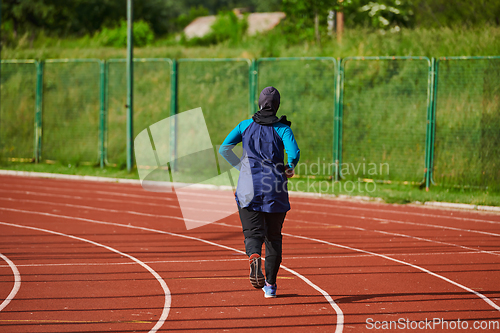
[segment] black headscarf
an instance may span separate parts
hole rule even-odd
[[[291,122],[286,119],[286,116],[281,116],[279,119],[276,115],[280,105],[280,95],[277,89],[271,86],[270,86],[263,89],[260,94],[259,99],[259,106],[260,110],[253,115],[252,119],[257,123],[261,125],[271,125],[280,122],[288,126],[291,126]]]

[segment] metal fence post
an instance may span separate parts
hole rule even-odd
[[[429,191],[430,184],[431,178],[433,154],[433,143],[432,136],[433,129],[434,115],[433,117],[434,103],[435,76],[435,58],[432,58],[429,65],[428,95],[427,116],[426,137],[425,160],[425,181],[426,191]]]
[[[250,118],[255,112],[255,100],[256,90],[255,92],[256,84],[256,63],[255,59],[252,59],[251,62],[249,69],[249,114]]]
[[[430,148],[429,177],[429,184],[435,184],[434,179],[433,181],[434,161],[435,157],[434,153],[435,147],[435,141],[436,119],[437,100],[438,78],[438,72],[439,60],[434,60],[434,69],[433,92],[432,110],[431,134]]]
[[[257,112],[256,103],[256,93],[258,77],[258,59],[256,62],[254,59],[251,61],[250,70],[249,80],[250,98],[249,100],[250,104],[249,106],[250,110],[249,112],[251,117],[253,114]]]
[[[109,130],[108,126],[109,118],[109,62],[105,60],[105,72],[104,76],[105,78],[104,103],[104,128],[103,145],[103,149],[104,161],[105,165],[109,164],[108,157],[108,142]]]
[[[172,59],[171,76],[170,82],[171,86],[171,103],[170,114],[171,118],[170,127],[170,144],[171,150],[170,169],[175,170],[175,163],[177,155],[177,125],[174,117],[178,112],[178,63],[176,59]]]
[[[336,105],[334,124],[334,151],[335,149],[334,156],[336,169],[335,176],[335,181],[340,181],[341,177],[342,155],[342,146],[343,106],[343,68],[342,59],[339,57],[337,65],[337,74],[335,88],[335,107]]]
[[[100,106],[99,129],[99,159],[100,167],[103,168],[105,164],[105,151],[104,147],[105,135],[106,130],[105,125],[106,112],[105,108],[106,102],[106,60],[102,60],[100,63]]]
[[[44,64],[43,60],[36,62],[37,75],[36,84],[35,110],[35,141],[34,145],[35,159],[35,163],[39,163],[41,158],[42,142],[42,122],[43,100],[43,82]]]
[[[134,164],[134,150],[133,143],[134,145],[133,128],[133,85],[134,81],[133,74],[133,70],[134,66],[133,61],[133,7],[132,0],[127,0],[127,170],[129,173],[132,171]]]

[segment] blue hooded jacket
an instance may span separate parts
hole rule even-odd
[[[294,168],[300,159],[300,151],[286,117],[277,118],[276,113],[279,106],[279,93],[274,87],[267,87],[261,93],[259,100],[260,109],[253,118],[240,122],[228,135],[219,149],[220,154],[234,167],[239,167],[240,171],[236,193],[236,200],[241,208],[247,208],[251,210],[270,213],[287,212],[290,208],[287,185],[288,181],[285,174],[284,151],[288,154],[288,168]],[[233,152],[232,148],[242,141],[243,155],[240,160]]]

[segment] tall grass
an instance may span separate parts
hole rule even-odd
[[[368,29],[359,28],[346,30],[341,43],[338,43],[334,35],[323,39],[320,46],[311,41],[308,41],[289,46],[279,30],[251,37],[245,37],[238,43],[228,41],[206,47],[198,46],[188,47],[177,42],[174,36],[158,39],[153,45],[134,49],[137,58],[232,58],[236,57],[255,58],[273,56],[331,56],[335,57],[360,56],[425,56],[429,57],[495,55],[500,54],[500,26],[479,26],[468,28],[461,27],[449,28],[428,28],[403,29],[398,33],[384,33]],[[63,39],[48,37],[42,34],[31,49],[28,42],[20,42],[16,48],[3,47],[1,55],[2,59],[37,59],[60,58],[126,58],[126,48],[101,47],[98,41],[88,36],[78,39]]]

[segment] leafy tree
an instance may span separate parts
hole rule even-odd
[[[367,14],[372,27],[377,28],[386,29],[392,27],[399,28],[401,26],[410,26],[413,22],[413,13],[412,7],[409,1],[397,0],[386,0],[380,1],[373,2],[371,1],[357,10],[361,14]]]
[[[281,25],[282,32],[291,43],[306,39],[318,39],[326,34],[328,14],[331,10],[343,12],[345,27],[365,26],[380,29],[385,29],[397,27],[474,25],[493,24],[500,25],[500,0],[331,0],[145,0],[134,0],[134,20],[146,22],[157,36],[177,32],[198,16],[217,13],[222,10],[229,11],[236,7],[245,7],[253,11],[284,11],[288,16]],[[2,41],[5,42],[7,34],[14,40],[27,33],[32,41],[37,33],[43,30],[47,35],[70,36],[92,35],[104,28],[112,29],[120,26],[120,22],[126,19],[126,0],[2,0]]]
[[[343,12],[345,27],[363,26],[386,29],[403,26],[408,27],[412,26],[414,22],[413,8],[411,0],[299,0],[283,0],[283,9],[288,16],[284,24],[284,28],[288,36],[292,36],[295,41],[303,39],[311,39],[315,38],[319,43],[319,36],[326,34],[327,26],[327,18],[330,11]]]
[[[329,10],[339,8],[339,0],[283,0],[283,10],[287,16],[284,26],[285,32],[290,36],[294,36],[295,41],[302,39],[310,39],[314,36],[318,35],[319,31],[315,31],[315,19],[317,23],[316,26],[322,27],[326,27],[326,22]]]
[[[61,36],[91,34],[105,27],[119,26],[121,20],[126,19],[126,0],[2,0],[2,22],[12,22],[13,29],[15,34],[28,32],[33,33],[42,29],[49,33]],[[176,31],[176,18],[182,13],[188,10],[182,1],[172,0],[143,0],[134,2],[134,19],[138,21],[143,20],[149,23],[156,34],[160,35],[169,32]]]

